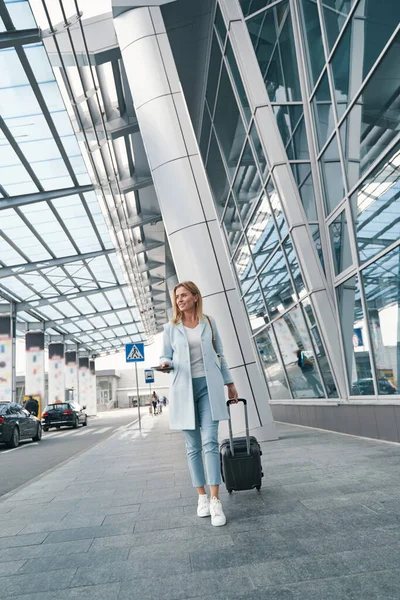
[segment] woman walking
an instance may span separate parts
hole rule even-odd
[[[182,430],[185,437],[188,460],[193,486],[197,488],[198,496],[197,516],[202,517],[211,516],[212,526],[225,526],[226,520],[219,497],[219,486],[221,482],[218,437],[218,427],[219,421],[228,419],[224,390],[224,385],[228,386],[228,397],[237,401],[238,395],[224,357],[222,345],[214,319],[203,314],[201,293],[193,282],[188,281],[176,285],[173,292],[173,320],[164,327],[161,367],[173,370],[169,407],[170,428]],[[210,501],[205,489],[206,482],[205,470],[210,491]],[[202,450],[204,449],[205,471],[202,456]]]

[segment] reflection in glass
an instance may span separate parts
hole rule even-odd
[[[230,195],[226,210],[223,219],[223,224],[225,228],[227,240],[232,251],[236,248],[237,244],[242,233],[242,227],[234,198]]]
[[[240,4],[245,17],[259,10],[268,6],[276,0],[240,0]]]
[[[400,3],[396,0],[385,0],[385,2],[359,2],[357,7],[335,51],[331,62],[335,88],[335,94],[341,116],[345,109],[358,91],[362,83],[394,31],[400,20]]]
[[[301,96],[291,18],[288,2],[284,1],[264,13],[260,13],[247,21],[249,32],[264,79],[266,87],[270,100],[276,102],[287,102],[301,100]]]
[[[289,160],[308,160],[309,156],[308,145],[303,114],[303,109],[302,105],[298,105],[280,106],[274,105],[273,108],[282,139],[288,156]]]
[[[324,258],[323,255],[321,239],[320,235],[319,226],[315,224],[311,224],[310,227],[311,232],[315,248],[316,248],[318,256],[324,271],[325,272]]]
[[[361,302],[358,277],[354,276],[338,287],[338,300],[340,320],[346,365],[350,387],[350,395],[371,395],[375,394],[374,387],[369,350],[369,346],[366,329],[367,327]]]
[[[293,288],[283,254],[282,249],[279,247],[273,256],[260,273],[259,278],[268,310],[271,319],[281,314],[290,306],[294,303],[295,297]]]
[[[229,184],[227,176],[220,153],[216,139],[214,134],[212,134],[206,167],[206,170],[213,193],[215,202],[219,216],[221,216],[225,205],[229,189]]]
[[[233,78],[237,93],[239,97],[243,112],[247,122],[250,120],[251,114],[251,109],[250,109],[247,97],[241,77],[239,71],[233,51],[230,41],[228,39],[226,50],[226,56],[229,67]]]
[[[366,307],[369,322],[372,351],[375,361],[379,394],[388,395],[399,393],[400,339],[399,301],[400,297],[400,245],[362,271],[362,278],[365,291]]]
[[[250,130],[250,137],[253,143],[253,147],[258,164],[262,175],[264,180],[268,171],[268,167],[267,163],[256,128],[255,123],[253,123]]]
[[[238,107],[232,88],[225,66],[223,65],[214,118],[214,127],[224,156],[230,173],[233,175],[242,149],[245,137],[245,131]]]
[[[225,24],[219,5],[217,4],[216,14],[215,19],[215,26],[221,41],[222,45],[223,45],[225,40],[226,34],[227,33]]]
[[[233,261],[243,294],[245,294],[254,282],[255,275],[255,271],[250,251],[245,236],[243,236],[236,252]]]
[[[211,129],[211,122],[207,107],[205,106],[203,114],[202,128],[201,131],[200,142],[199,146],[204,163],[206,161]]]
[[[314,0],[302,0],[301,5],[303,16],[303,24],[304,36],[307,43],[307,51],[309,77],[311,85],[311,88],[313,88],[320,74],[325,62],[324,52],[317,4]]]
[[[323,5],[322,3],[326,30],[327,34],[329,49],[333,49],[332,48],[346,20],[346,18],[355,0],[324,0]]]
[[[211,114],[213,114],[216,95],[220,70],[222,59],[220,47],[215,35],[214,33],[212,42],[210,59],[209,64],[208,79],[206,91],[206,98]]]
[[[325,396],[325,392],[316,365],[314,351],[300,306],[295,306],[290,311],[273,323],[273,326],[288,378],[295,398],[321,398]]]
[[[289,269],[292,275],[295,285],[296,290],[300,298],[305,295],[305,288],[299,265],[293,246],[291,239],[288,237],[283,244],[286,256],[288,260],[289,264]]]
[[[291,399],[291,394],[285,376],[284,370],[280,361],[276,342],[270,326],[255,337],[256,344],[259,351],[267,382],[271,398],[276,400]]]
[[[279,196],[275,188],[272,178],[270,177],[267,183],[266,189],[275,218],[278,228],[279,233],[282,239],[287,233],[288,229],[286,221]]]
[[[325,195],[326,213],[327,215],[331,213],[344,196],[344,189],[342,173],[340,162],[338,145],[336,136],[336,134],[320,158],[320,163]]]
[[[356,192],[351,196],[351,203],[356,229],[356,239],[359,253],[360,261],[364,262],[385,248],[400,239],[400,144],[397,144],[391,152],[381,163],[366,179]]]
[[[349,186],[352,187],[365,172],[370,165],[378,158],[380,154],[396,136],[400,128],[399,111],[399,101],[400,91],[398,69],[400,58],[400,32],[395,38],[376,70],[369,80],[358,100],[351,110],[341,128],[341,132],[346,166],[349,162]]]
[[[233,189],[243,224],[245,222],[255,202],[259,199],[262,188],[260,176],[248,141],[246,143],[243,154],[241,158],[239,167],[237,171],[233,186]]]
[[[257,271],[271,255],[278,243],[278,236],[276,227],[272,215],[272,211],[266,195],[264,193],[257,207],[252,218],[247,226],[246,231],[249,244],[254,260]]]
[[[345,210],[343,210],[334,220],[329,227],[335,274],[337,275],[352,265],[352,261],[351,249],[350,245],[349,234]]]
[[[324,146],[334,127],[334,118],[327,74],[326,71],[319,84],[313,99],[314,112],[315,116],[315,121],[317,132],[317,136],[320,150]]]
[[[268,318],[262,294],[257,280],[246,293],[243,298],[249,317],[252,331],[255,332],[265,325],[268,321]]]

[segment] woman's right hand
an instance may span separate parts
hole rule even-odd
[[[168,369],[171,370],[172,366],[168,361],[164,362],[160,365],[161,368],[166,370],[167,371]]]

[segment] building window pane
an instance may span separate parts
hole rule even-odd
[[[285,237],[288,231],[288,229],[286,221],[279,196],[275,188],[275,187],[271,177],[267,183],[266,189],[275,218],[281,238]]]
[[[283,254],[282,249],[278,248],[274,255],[260,273],[259,277],[267,308],[271,318],[272,319],[282,313],[295,302],[295,297],[293,288]]]
[[[276,0],[240,0],[240,4],[245,17],[251,14],[268,6]]]
[[[286,314],[275,322],[273,326],[291,387],[295,398],[320,398],[325,397],[325,393],[315,362],[315,357],[314,352],[304,318],[300,306],[296,306]]]
[[[262,174],[264,180],[268,171],[268,167],[267,163],[261,144],[257,131],[255,124],[253,123],[250,130],[250,137],[253,144],[253,148],[255,152],[256,158]]]
[[[356,192],[351,196],[351,203],[356,229],[356,235],[360,261],[363,262],[371,258],[377,253],[400,239],[400,144],[397,144],[390,154],[366,179]]]
[[[233,189],[243,224],[245,222],[255,202],[259,199],[262,189],[261,179],[248,141],[246,143],[243,154],[240,161],[240,165],[237,172],[233,186]]]
[[[216,29],[221,41],[222,45],[224,44],[227,32],[224,20],[220,9],[218,3],[217,6],[215,20],[215,25]]]
[[[328,41],[329,49],[331,49],[335,43],[340,32],[341,31],[352,6],[355,0],[324,0],[323,5],[323,12]]]
[[[250,324],[253,332],[255,332],[265,325],[268,321],[268,317],[263,298],[257,279],[256,281],[246,293],[243,298],[244,303],[250,320]]]
[[[199,145],[202,157],[204,162],[206,161],[209,143],[211,128],[211,122],[209,114],[207,107],[204,108],[202,126],[200,139],[200,143]]]
[[[334,220],[329,227],[335,274],[337,275],[352,265],[352,259],[347,221],[346,216],[346,212],[344,209]]]
[[[214,134],[212,134],[206,167],[208,177],[214,196],[215,203],[220,217],[221,216],[225,205],[229,190],[229,182],[220,153],[216,139]]]
[[[302,202],[308,221],[313,221],[317,220],[317,214],[315,202],[314,189],[310,166],[307,165],[309,173],[308,175],[299,188],[299,191]]]
[[[300,297],[304,296],[305,288],[298,261],[293,247],[292,242],[288,237],[283,244],[286,256],[288,260],[289,264],[289,269],[292,275],[295,285],[296,290],[299,296]]]
[[[242,233],[242,226],[240,220],[239,215],[234,198],[230,195],[226,210],[223,219],[223,223],[225,228],[226,234],[230,248],[233,250],[236,248],[237,244]]]
[[[362,276],[365,292],[366,306],[369,321],[371,342],[376,368],[379,394],[388,395],[399,393],[400,341],[399,313],[400,285],[400,245],[362,271]]]
[[[321,239],[320,235],[319,226],[314,224],[310,225],[310,229],[314,244],[315,247],[323,269],[325,273],[325,270],[324,259],[323,255]]]
[[[245,236],[243,236],[234,257],[233,261],[238,277],[243,294],[245,294],[254,282],[255,275],[255,271],[250,251]]]
[[[302,0],[301,4],[303,15],[303,24],[304,36],[307,43],[308,53],[307,51],[309,77],[311,84],[311,88],[313,88],[321,72],[325,62],[324,50],[322,42],[322,38],[320,24],[319,20],[317,3],[313,0]]]
[[[264,13],[259,14],[247,21],[249,31],[259,64],[264,77],[265,85],[271,101],[282,102],[301,100],[301,96],[291,18],[288,2],[283,2]]]
[[[327,215],[333,211],[344,196],[344,188],[342,172],[340,162],[338,145],[336,135],[334,137],[322,155],[320,160],[325,196],[326,211]]]
[[[344,351],[351,395],[375,395],[374,386],[372,376],[372,372],[366,328],[366,323],[361,302],[358,277],[354,276],[338,287],[338,301]]]
[[[275,106],[273,108],[277,121],[280,132],[289,160],[305,160],[309,159],[308,145],[303,114],[303,105]]]
[[[273,219],[271,207],[265,194],[263,195],[252,218],[247,227],[247,237],[257,271],[261,268],[265,261],[268,260],[277,245],[279,240],[276,227]]]
[[[208,75],[208,79],[206,91],[206,98],[211,114],[213,114],[216,95],[222,60],[222,57],[220,47],[215,35],[214,33],[212,43],[209,67]]]
[[[238,107],[232,88],[225,66],[223,65],[214,118],[214,127],[222,149],[229,171],[233,176],[245,139],[245,131]]]
[[[306,321],[317,351],[317,358],[326,389],[329,397],[338,397],[338,394],[336,386],[328,361],[316,321],[309,298],[302,301]]]
[[[398,34],[379,66],[372,76],[350,112],[341,128],[341,132],[346,166],[348,164],[349,186],[352,187],[387,146],[398,134],[400,129],[399,108],[399,75],[398,66],[400,62],[400,34]]]
[[[237,93],[239,97],[245,118],[248,122],[250,121],[251,113],[247,97],[241,77],[239,71],[234,54],[230,41],[228,39],[226,50],[226,58],[233,78]]]
[[[320,150],[323,147],[334,128],[334,118],[327,74],[326,71],[319,84],[313,100],[314,111],[318,142]]]
[[[261,359],[267,381],[271,399],[280,400],[291,398],[291,394],[287,384],[284,371],[280,360],[278,357],[278,349],[271,327],[269,327],[256,336],[255,340]]]

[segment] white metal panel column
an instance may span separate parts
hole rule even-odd
[[[268,401],[268,392],[250,336],[248,321],[241,303],[218,222],[215,208],[165,28],[160,7],[144,7],[130,10],[116,17],[114,23],[135,108],[177,273],[180,280],[194,280],[204,296],[205,310],[216,318],[224,346],[225,354],[240,395],[248,399],[250,426],[261,439],[276,439],[276,434]],[[233,411],[233,427],[236,432],[242,431],[244,422],[240,410]]]

